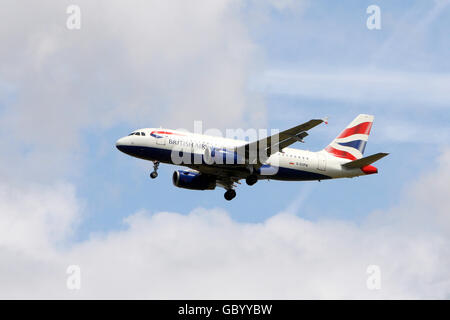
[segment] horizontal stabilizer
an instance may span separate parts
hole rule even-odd
[[[388,155],[388,153],[378,153],[373,155],[365,157],[346,163],[342,165],[343,167],[348,169],[361,168],[365,166],[369,165],[375,162]]]

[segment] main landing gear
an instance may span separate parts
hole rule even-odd
[[[227,190],[224,195],[224,198],[229,201],[235,198],[236,196],[236,191],[230,187],[230,189],[227,189]],[[250,186],[254,185],[258,180],[258,179],[257,175],[253,174],[250,174],[250,175],[246,177],[246,183]]]
[[[252,174],[252,175],[247,176],[246,179],[246,183],[250,186],[254,185],[258,180],[257,176]]]
[[[236,191],[232,189],[229,189],[225,192],[224,197],[225,199],[229,201],[236,197]]]
[[[154,171],[150,173],[150,177],[153,179],[155,179],[158,175],[157,171],[160,163],[159,161],[153,161],[154,167],[153,165]]]

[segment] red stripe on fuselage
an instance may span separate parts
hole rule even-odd
[[[354,160],[358,159],[350,153],[348,152],[336,149],[330,146],[327,146],[325,149],[327,152],[337,157],[353,160]]]
[[[366,122],[362,123],[353,127],[345,129],[337,138],[337,139],[341,138],[345,138],[352,135],[357,134],[362,134],[369,135],[372,126],[372,122]]]
[[[175,133],[167,131],[152,131],[151,134],[165,134],[172,135],[170,134],[177,135],[183,135],[181,134]]]

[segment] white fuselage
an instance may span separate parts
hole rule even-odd
[[[230,149],[245,145],[247,141],[238,140],[198,134],[168,129],[147,128],[136,130],[130,135],[119,139],[116,144],[118,149],[127,154],[142,159],[180,165],[195,169],[200,168],[204,171],[213,173],[217,170],[227,170],[227,166],[208,165],[201,160],[207,148]],[[267,159],[257,173],[259,179],[290,180],[294,181],[317,180],[360,176],[366,174],[360,169],[346,169],[341,166],[351,160],[331,156],[323,150],[316,152],[285,147],[282,151],[274,153]],[[242,166],[239,174],[243,179],[248,174],[248,170],[253,170],[248,166]],[[239,172],[236,167],[232,167],[234,171]],[[178,162],[182,157],[186,161]],[[197,156],[197,164],[193,158]]]

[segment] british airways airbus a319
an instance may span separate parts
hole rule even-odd
[[[363,155],[375,116],[362,114],[354,119],[332,142],[321,151],[313,152],[287,147],[294,143],[301,142],[308,135],[307,131],[325,121],[321,119],[315,119],[268,137],[252,142],[191,133],[176,130],[149,128],[136,130],[116,142],[116,148],[130,156],[154,162],[154,169],[149,176],[156,179],[159,164],[163,163],[186,166],[187,170],[176,170],[172,175],[173,184],[178,187],[195,190],[211,190],[219,186],[226,190],[224,196],[226,200],[232,200],[236,195],[235,186],[243,178],[249,186],[254,185],[258,180],[269,179],[289,181],[304,181],[349,178],[377,173],[378,169],[370,164],[388,155],[387,153],[379,153],[365,157]]]

